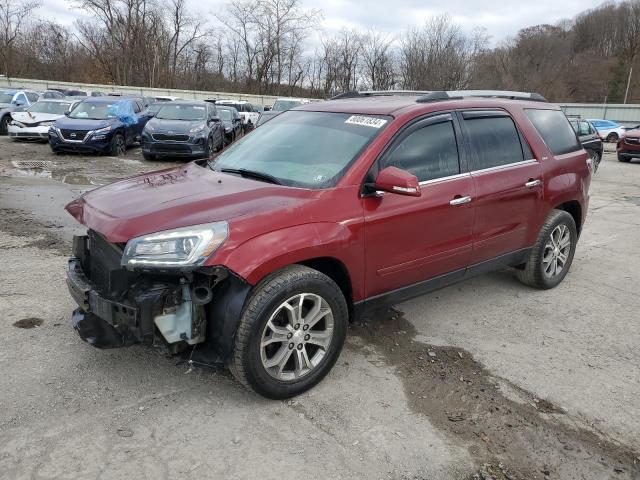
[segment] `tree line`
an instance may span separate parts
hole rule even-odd
[[[447,15],[432,16],[400,33],[350,29],[331,35],[321,33],[322,10],[304,7],[300,0],[232,0],[216,15],[202,15],[188,10],[184,0],[71,0],[85,15],[70,28],[43,17],[38,0],[0,0],[0,73],[9,76],[75,82],[94,83],[325,98],[344,91],[364,89],[452,90],[469,88],[537,91],[553,101],[621,103],[627,94],[627,82],[632,66],[635,72],[628,90],[628,103],[640,103],[640,0],[605,3],[554,25],[537,25],[522,29],[514,36],[491,46],[489,33],[482,27],[467,33]]]

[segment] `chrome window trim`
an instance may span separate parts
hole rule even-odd
[[[463,173],[447,176],[429,180],[419,182],[419,185],[422,186],[438,183],[450,181],[461,178],[470,176],[470,173],[466,172],[464,173]]]
[[[477,174],[481,174],[489,172],[504,170],[511,168],[525,165],[538,163],[536,159],[531,159],[529,160],[525,160],[508,164],[476,170],[471,170],[470,173]]]

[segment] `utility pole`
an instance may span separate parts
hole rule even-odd
[[[632,77],[633,67],[630,67],[630,68],[626,90],[624,100],[624,104],[626,104],[627,103],[628,95],[630,87],[631,79]]]

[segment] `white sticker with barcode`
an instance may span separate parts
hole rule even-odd
[[[357,115],[355,115],[348,118],[344,123],[354,125],[366,126],[378,129],[385,125],[387,122],[387,120],[372,117]]]

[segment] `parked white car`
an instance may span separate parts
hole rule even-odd
[[[310,100],[306,99],[298,98],[291,98],[285,97],[287,98],[277,98],[275,102],[271,108],[271,111],[280,112],[288,110],[301,105],[310,103]]]
[[[597,119],[588,119],[588,121],[592,123],[596,129],[598,134],[601,140],[608,142],[616,142],[620,139],[624,137],[626,132],[625,128],[621,124],[609,120]]]
[[[238,111],[246,131],[247,128],[253,128],[256,124],[260,115],[260,113],[254,108],[252,104],[246,101],[229,100],[225,99],[223,100],[216,100],[214,104],[225,105],[233,107]]]
[[[8,126],[8,135],[15,140],[48,140],[48,132],[51,126],[58,119],[64,116],[65,112],[72,110],[83,99],[46,99],[35,103],[25,111],[11,113],[11,121]]]

